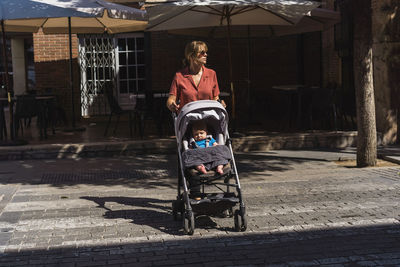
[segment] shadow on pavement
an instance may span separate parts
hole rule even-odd
[[[52,186],[61,188],[73,185],[83,184],[88,185],[122,185],[133,188],[138,188],[175,187],[177,180],[177,167],[178,163],[176,154],[161,154],[157,155],[139,155],[135,157],[96,158],[75,160],[71,159],[53,160],[37,160],[4,162],[0,163],[0,167],[2,171],[0,174],[0,184],[48,184]],[[296,157],[285,157],[265,152],[267,153],[239,153],[235,155],[239,175],[246,173],[247,179],[258,179],[261,173],[263,177],[272,176],[274,172],[283,172],[299,168],[304,164],[309,163],[313,161],[317,164],[324,164],[326,161],[319,159],[311,159]],[[251,178],[253,172],[258,174]]]
[[[295,165],[303,164],[311,161],[326,162],[325,160],[317,159],[310,159],[290,157],[285,157],[267,154],[265,153],[261,154],[249,153],[246,154],[242,153],[235,156],[237,166],[239,174],[239,176],[241,172],[261,172],[265,171],[276,172],[283,172],[289,170],[293,170]],[[272,174],[266,172],[265,176],[271,176]]]
[[[124,242],[108,245],[104,239],[104,245],[89,246],[84,244],[71,247],[26,250],[16,251],[10,250],[0,254],[0,261],[2,265],[8,266],[23,265],[36,264],[42,266],[106,266],[115,264],[119,266],[172,266],[182,265],[225,266],[263,266],[267,265],[302,266],[400,266],[400,231],[397,225],[379,225],[363,227],[346,227],[335,229],[310,230],[260,234],[248,233],[221,235],[217,237],[192,237],[166,238],[156,241],[140,241]]]
[[[113,219],[118,218],[131,220],[133,224],[143,225],[147,225],[153,228],[168,234],[179,234],[177,231],[177,227],[169,227],[170,224],[164,223],[167,221],[171,221],[172,216],[170,210],[170,200],[163,200],[151,198],[123,197],[98,197],[84,196],[80,198],[95,202],[99,208],[106,210],[105,214],[102,216],[108,219]],[[124,209],[114,210],[106,205],[107,201],[109,203],[115,203],[126,206],[139,207],[135,209]]]
[[[135,158],[121,168],[121,163],[116,164],[109,169],[102,169],[102,165],[92,168],[87,167],[81,172],[74,171],[69,173],[63,172],[46,173],[41,178],[41,183],[47,183],[56,186],[63,186],[81,183],[87,184],[104,185],[114,185],[118,184],[130,187],[153,188],[160,186],[169,187],[175,187],[177,182],[178,172],[177,168],[178,162],[176,155],[159,155],[159,158]],[[283,157],[279,157],[271,155],[265,155],[248,153],[246,154],[235,155],[235,157],[238,168],[239,175],[243,172],[247,172],[248,177],[253,172],[282,172],[294,169],[294,167],[311,161],[308,159]],[[265,176],[271,176],[271,173],[265,173]]]
[[[83,199],[95,202],[98,206],[106,211],[103,217],[109,219],[114,219],[118,218],[131,220],[132,223],[139,225],[146,225],[167,234],[176,235],[183,235],[181,220],[173,221],[171,209],[171,201],[151,198],[125,197],[100,197],[84,196],[80,198]],[[196,219],[196,227],[199,229],[217,229],[223,231],[234,231],[233,222],[233,218],[231,219],[232,223],[232,227],[230,228],[219,226],[208,216],[198,216]],[[108,207],[107,203],[116,203],[119,205],[124,207],[124,209],[112,208]],[[135,208],[133,209],[126,209],[130,206]]]
[[[40,160],[20,161],[0,162],[0,168],[2,171],[0,174],[0,184],[32,184],[39,185],[44,184],[56,187],[62,188],[75,185],[104,185],[108,186],[122,185],[128,188],[138,188],[149,189],[159,187],[175,187],[177,163],[175,156],[167,155],[141,155],[134,157],[96,158],[75,160],[71,159],[53,160]]]

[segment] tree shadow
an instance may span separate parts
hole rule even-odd
[[[121,185],[131,188],[137,188],[150,189],[163,187],[167,188],[171,188],[175,186],[177,179],[177,161],[175,155],[154,155],[142,155],[122,157],[81,159],[77,160],[71,159],[47,160],[13,161],[2,164],[2,172],[0,176],[0,184],[33,184],[35,185],[44,184],[59,188],[63,188],[76,185],[112,186]]]
[[[15,161],[2,164],[2,174],[0,177],[0,184],[47,184],[54,187],[64,188],[70,186],[83,184],[86,185],[123,185],[129,188],[136,188],[153,189],[162,187],[169,188],[173,188],[176,186],[178,174],[178,163],[177,154],[140,154],[133,156],[106,158],[71,159],[49,160]],[[276,173],[294,170],[300,166],[312,162],[320,165],[329,162],[321,158],[314,157],[303,157],[298,153],[283,155],[273,151],[268,152],[250,153],[234,153],[239,175],[245,174],[246,179],[256,180],[272,176]]]
[[[261,154],[236,154],[236,161],[239,172],[261,172],[265,171],[276,172],[282,172],[294,169],[293,165],[303,164],[310,161],[317,161],[328,162],[325,160],[318,159],[316,158],[312,159],[297,157],[290,157],[280,156],[272,154],[273,152],[268,152]],[[264,175],[269,176],[274,175],[270,173],[267,173]],[[272,153],[268,155],[267,153]]]

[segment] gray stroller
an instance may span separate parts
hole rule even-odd
[[[186,104],[181,110],[178,116],[174,113],[173,114],[175,132],[178,150],[178,185],[177,200],[172,201],[172,210],[174,219],[177,220],[181,216],[185,234],[193,235],[195,227],[195,217],[203,215],[211,216],[222,215],[229,217],[234,217],[234,225],[236,231],[245,231],[247,227],[247,222],[244,203],[241,190],[239,178],[233,153],[228,131],[228,115],[226,110],[219,102],[211,100],[201,100]],[[205,174],[199,173],[193,168],[188,167],[185,162],[185,153],[189,151],[191,136],[191,124],[198,120],[204,120],[207,124],[208,130],[219,144],[218,149],[225,149],[229,155],[229,159],[223,168],[223,175],[211,170]],[[198,187],[201,198],[195,198],[189,193],[193,187]],[[201,148],[209,152],[215,147]],[[239,205],[238,209],[233,210],[236,205]]]

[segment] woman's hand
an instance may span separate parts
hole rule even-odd
[[[177,112],[179,108],[179,104],[178,106],[175,101],[173,103],[172,101],[168,107],[168,109],[172,112]]]
[[[220,102],[223,107],[226,108],[226,104],[224,100],[220,99],[219,96],[216,96],[212,99],[219,102]]]
[[[179,105],[176,104],[176,96],[172,95],[170,95],[167,101],[166,105],[168,109],[172,112],[177,112],[179,109]]]
[[[226,108],[227,106],[224,100],[220,100],[222,101],[220,102],[223,107]]]

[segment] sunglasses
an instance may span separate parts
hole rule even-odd
[[[203,50],[198,53],[198,54],[202,56],[206,55],[207,53],[207,51]]]

